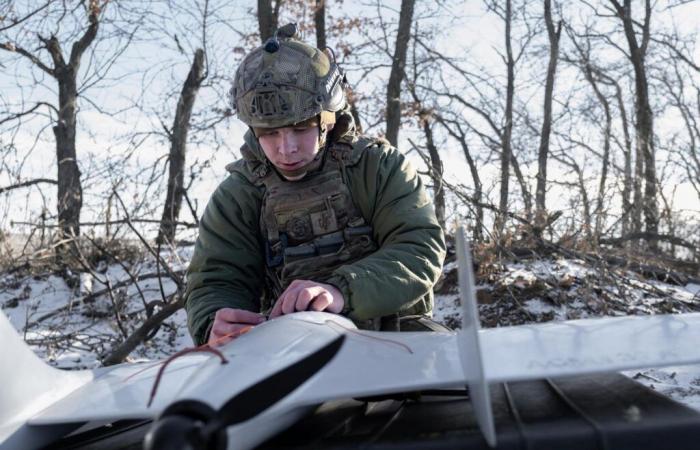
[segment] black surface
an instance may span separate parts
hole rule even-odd
[[[618,374],[595,375],[491,385],[491,389],[499,450],[584,450],[594,449],[627,450],[695,450],[700,448],[700,413],[659,394],[628,378]],[[448,449],[485,450],[489,448],[477,427],[471,404],[465,392],[448,391],[448,396],[432,391],[427,396],[414,393],[390,399],[375,398],[370,401],[348,400],[329,402],[318,408],[316,412],[262,445],[262,449],[281,448],[289,449],[312,448],[335,449],[357,448],[374,449]],[[100,446],[93,431],[87,446],[81,446],[79,436],[72,437],[68,448],[114,448],[121,438],[112,428],[112,435]],[[135,422],[129,429],[121,448],[137,449]],[[140,427],[141,436],[147,432],[148,425]],[[59,444],[51,448],[65,448]]]
[[[497,384],[491,387],[497,438],[497,449],[560,450],[595,449],[628,450],[695,450],[700,448],[700,414],[620,374],[599,375]],[[424,396],[419,399],[399,399],[367,404],[349,401],[326,404],[314,414],[264,444],[262,448],[310,448],[427,449],[489,449],[477,426],[471,404],[467,398]]]

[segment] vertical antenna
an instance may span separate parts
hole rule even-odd
[[[475,415],[481,431],[489,446],[496,447],[495,427],[492,410],[489,385],[485,375],[481,345],[479,341],[479,332],[480,326],[476,299],[475,280],[470,248],[464,228],[460,226],[457,231],[458,280],[462,310],[462,328],[458,338],[458,344],[462,366],[465,374]]]

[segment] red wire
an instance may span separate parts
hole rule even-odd
[[[214,354],[220,358],[222,364],[226,364],[229,362],[222,353],[213,346],[228,338],[233,337],[238,337],[248,332],[254,326],[248,326],[222,336],[211,342],[206,343],[197,347],[192,347],[186,348],[175,353],[170,356],[165,360],[155,365],[162,364],[156,376],[148,401],[147,407],[150,407],[157,392],[158,387],[165,370],[170,363],[180,357],[192,353],[206,352]],[[140,373],[154,366],[149,366],[134,374],[124,380],[125,381],[139,373]]]

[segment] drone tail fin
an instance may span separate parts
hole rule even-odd
[[[81,385],[91,377],[90,373],[86,371],[69,372],[53,368],[37,357],[25,342],[20,337],[4,313],[0,310],[0,443],[2,439],[2,429],[12,428],[12,423],[22,423],[28,419],[34,414]]]

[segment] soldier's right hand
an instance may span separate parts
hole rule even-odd
[[[263,315],[246,310],[229,308],[222,308],[216,312],[213,325],[210,332],[208,344],[212,346],[219,346],[231,341],[245,332],[252,327],[265,321],[266,319]]]

